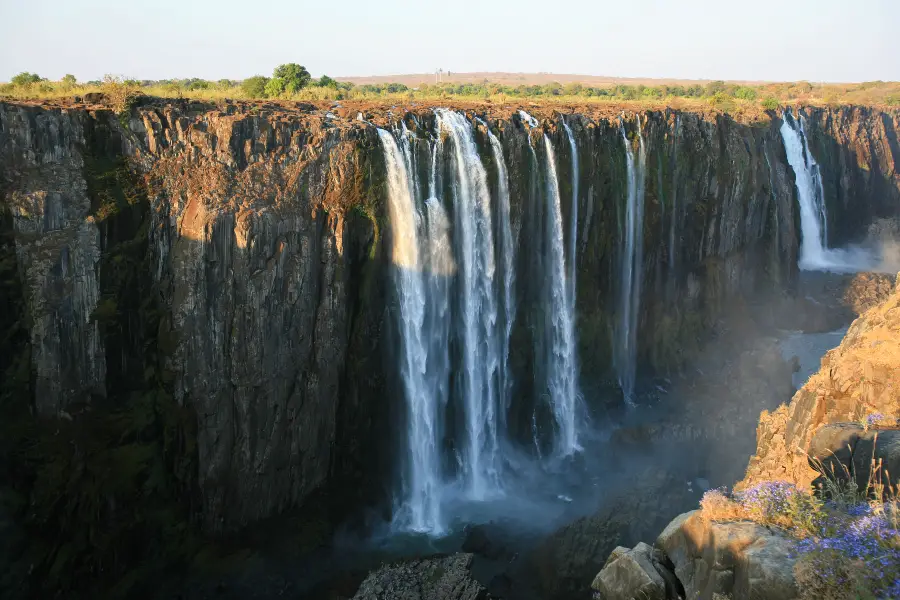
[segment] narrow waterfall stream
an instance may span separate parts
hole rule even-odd
[[[621,132],[626,154],[627,190],[624,227],[624,246],[622,254],[618,326],[614,356],[614,361],[620,386],[626,402],[633,403],[636,379],[637,363],[637,333],[639,316],[642,275],[644,191],[646,151],[639,119],[637,125],[637,136],[639,140],[639,148],[637,157],[623,127]]]
[[[384,152],[387,171],[388,199],[393,241],[391,255],[399,307],[400,353],[400,373],[408,408],[408,447],[412,450],[406,455],[405,500],[399,515],[411,530],[441,533],[444,527],[440,498],[442,484],[438,446],[440,396],[436,391],[436,383],[428,369],[429,339],[426,317],[426,290],[420,258],[419,233],[423,220],[416,205],[413,179],[416,173],[411,168],[409,151],[404,153],[391,133],[379,128],[378,133]]]
[[[810,150],[804,126],[804,118],[802,114],[795,117],[787,110],[782,115],[783,121],[780,129],[788,161],[795,174],[795,182],[800,210],[801,242],[799,257],[799,269],[812,271],[853,272],[867,270],[883,270],[879,260],[868,250],[854,247],[844,248],[828,248],[827,213],[824,190],[819,166]]]
[[[497,188],[498,198],[497,207],[499,220],[500,253],[502,262],[503,300],[503,310],[504,334],[501,339],[502,352],[501,391],[502,402],[500,414],[501,423],[505,423],[512,398],[512,377],[510,365],[510,340],[516,315],[515,292],[516,275],[515,270],[515,248],[511,222],[508,174],[501,144],[498,138],[486,127],[497,171]]]
[[[578,449],[576,414],[578,399],[576,376],[573,304],[573,295],[570,287],[573,283],[567,284],[561,203],[555,151],[546,133],[543,137],[546,153],[546,199],[549,219],[545,222],[546,244],[549,265],[546,313],[550,342],[546,347],[548,371],[547,391],[558,433],[555,443],[556,454],[563,456],[570,454]]]

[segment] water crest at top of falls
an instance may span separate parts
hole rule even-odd
[[[632,145],[623,127],[621,132],[626,154],[627,190],[624,231],[624,245],[620,273],[620,296],[618,308],[618,325],[614,354],[614,361],[620,386],[627,403],[633,403],[636,378],[637,344],[637,332],[639,316],[642,273],[644,192],[646,153],[644,140],[639,118],[636,126],[639,139],[639,151],[636,161]]]
[[[788,161],[795,174],[795,181],[800,209],[801,239],[799,266],[802,270],[815,270],[839,272],[853,272],[863,270],[879,270],[878,262],[872,254],[860,248],[828,249],[827,218],[824,189],[818,164],[810,151],[804,125],[804,118],[802,114],[795,119],[788,109],[782,116],[782,124],[780,129]]]

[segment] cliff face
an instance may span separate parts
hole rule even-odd
[[[808,488],[818,474],[809,467],[808,456],[817,454],[811,450],[814,433],[825,425],[836,423],[861,423],[870,415],[880,415],[888,421],[900,420],[900,276],[895,290],[885,301],[871,308],[854,321],[840,345],[823,356],[821,367],[795,395],[790,404],[783,405],[771,414],[763,413],[758,427],[756,453],[751,459],[742,486],[758,481],[780,480],[793,482],[803,489]],[[839,453],[843,443],[832,450]]]
[[[142,105],[121,116],[99,107],[52,107],[0,104],[0,154],[3,218],[0,222],[0,273],[12,307],[2,320],[4,340],[18,340],[2,366],[20,374],[4,383],[5,396],[45,417],[79,421],[82,414],[130,408],[137,393],[151,389],[190,415],[176,425],[181,443],[165,452],[187,457],[186,492],[200,502],[193,508],[208,530],[232,529],[292,507],[328,483],[384,480],[378,470],[391,434],[391,306],[383,159],[374,126],[303,106],[175,103]],[[577,260],[577,320],[583,380],[600,385],[609,380],[619,287],[627,184],[623,130],[634,152],[645,146],[642,290],[637,359],[650,370],[666,372],[686,365],[723,312],[756,290],[789,285],[795,273],[798,231],[793,175],[784,154],[776,120],[768,124],[744,125],[724,116],[665,111],[621,117],[587,113],[567,116],[580,154]],[[532,289],[543,275],[531,259],[545,209],[533,201],[537,166],[529,159],[528,131],[513,110],[482,107],[477,112],[499,133],[509,171],[514,228],[518,235],[518,297],[523,299],[512,352],[521,394],[527,394],[533,355],[525,351],[540,309]],[[853,125],[861,112],[815,111],[816,144],[834,144],[845,186],[838,199],[851,211],[862,205],[880,215],[883,190],[898,190],[892,141],[896,116],[863,113],[884,126]],[[571,215],[571,155],[556,113],[534,109],[544,125],[531,138],[545,132],[556,146],[564,223]],[[431,128],[432,112],[420,106],[406,117],[411,128]],[[867,143],[870,169],[847,159]],[[475,141],[487,148],[486,130],[479,125]],[[869,182],[865,193],[852,185],[859,177]],[[850,238],[859,232],[849,225],[839,235]],[[842,131],[853,129],[852,151]],[[838,192],[829,186],[829,207]],[[826,174],[834,161],[821,159]]]
[[[832,238],[857,241],[876,218],[895,216],[900,202],[900,149],[897,136],[900,129],[900,110],[881,111],[865,107],[842,107],[830,110],[808,109],[807,130],[811,151],[820,165],[828,212],[828,228]]]

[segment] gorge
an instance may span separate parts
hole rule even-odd
[[[256,102],[205,103],[144,98],[119,113],[100,102],[0,103],[0,282],[5,310],[0,326],[4,455],[9,458],[0,514],[31,515],[16,521],[34,539],[8,579],[26,593],[55,588],[89,595],[93,585],[139,585],[204,538],[227,539],[299,511],[303,532],[344,526],[356,534],[412,538],[417,551],[465,536],[469,526],[511,516],[534,527],[536,537],[566,538],[565,528],[631,485],[623,474],[633,462],[617,453],[656,426],[678,435],[674,414],[704,415],[704,440],[731,435],[713,416],[738,412],[751,438],[761,409],[773,409],[790,398],[761,390],[767,404],[739,407],[735,396],[703,408],[681,389],[743,312],[766,313],[774,328],[803,329],[796,321],[818,309],[803,296],[801,269],[871,270],[886,262],[875,226],[900,215],[898,109],[807,107],[741,119],[718,112],[655,110],[622,113],[595,106],[470,104],[398,106]],[[728,479],[752,454],[752,439],[746,453],[686,468],[691,481]],[[547,598],[564,597],[566,587],[543,588]]]

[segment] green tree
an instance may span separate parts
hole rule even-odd
[[[737,98],[750,101],[756,100],[757,96],[757,93],[755,89],[748,87],[740,87],[735,91],[734,96]]]
[[[269,79],[265,85],[263,96],[273,98],[282,95],[285,91],[285,83],[283,79],[274,76],[273,78]]]
[[[42,79],[39,75],[32,73],[22,72],[12,78],[11,83],[16,86],[28,86],[35,83],[42,81]]]
[[[724,81],[719,80],[715,81],[712,81],[707,84],[705,91],[707,96],[714,96],[720,93],[725,93],[727,87]]]
[[[262,98],[266,96],[266,89],[269,78],[258,75],[246,79],[241,82],[241,89],[246,96],[250,98]]]
[[[75,76],[70,74],[67,74],[62,78],[61,83],[68,87],[73,87],[77,84],[77,80]]]
[[[775,110],[778,108],[779,104],[775,98],[769,97],[762,101],[761,105],[764,110]]]
[[[338,86],[337,82],[331,78],[326,75],[322,75],[318,81],[318,87],[326,87],[337,88]]]
[[[294,63],[288,63],[277,66],[273,73],[273,80],[278,79],[282,80],[283,90],[289,93],[295,93],[308,85],[311,80],[311,76],[304,66]]]

